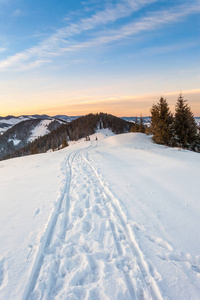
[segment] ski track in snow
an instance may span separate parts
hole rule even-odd
[[[54,210],[51,216],[46,229],[45,233],[43,237],[43,240],[38,251],[33,267],[30,275],[29,280],[27,285],[22,299],[29,299],[31,294],[34,289],[45,258],[45,255],[47,255],[48,248],[51,242],[52,237],[54,233],[54,230],[58,221],[59,216],[62,212],[63,209],[65,210],[63,226],[65,226],[66,221],[65,220],[67,219],[66,212],[66,208],[64,208],[62,208],[67,206],[69,190],[70,186],[71,176],[71,165],[75,154],[73,153],[67,158],[67,164],[65,161],[66,168],[68,172],[68,176],[66,180],[66,182],[63,193],[62,192],[59,201],[58,199],[57,205]],[[38,212],[36,210],[35,216]],[[32,299],[38,299],[36,298],[38,297],[34,298]],[[63,228],[62,231],[64,230]]]
[[[151,269],[154,274],[155,272],[153,266],[150,267],[145,260],[144,256],[137,242],[133,232],[125,214],[121,206],[119,201],[113,194],[109,188],[104,184],[99,175],[88,159],[88,157],[84,157],[84,159],[88,164],[95,174],[105,194],[105,198],[109,202],[105,202],[105,206],[107,203],[109,207],[107,210],[108,216],[109,214],[111,218],[111,212],[114,220],[114,214],[116,218],[115,224],[110,220],[111,229],[121,223],[123,229],[122,233],[123,235],[123,239],[127,239],[129,246],[134,258],[141,276],[142,286],[141,288],[136,287],[140,295],[133,296],[133,289],[130,283],[132,281],[127,278],[127,285],[129,288],[130,295],[132,295],[133,299],[137,299],[138,296],[141,296],[141,299],[145,298],[145,294],[149,293],[152,299],[163,299],[160,292],[153,274],[151,274]],[[118,252],[121,256],[123,252],[121,248],[122,246],[120,240],[116,241],[116,247],[120,247]],[[113,235],[115,239],[115,235],[113,231]],[[145,289],[145,284],[146,286],[147,289]]]
[[[151,262],[147,262],[144,255],[137,242],[134,232],[120,203],[98,173],[88,155],[89,148],[75,151],[67,157],[63,168],[66,168],[66,182],[60,197],[49,220],[34,262],[23,296],[22,300],[55,299],[86,299],[90,300],[103,299],[121,300],[136,299],[148,299],[159,300],[163,299],[157,283],[160,277]],[[151,241],[155,241],[169,250],[170,245],[164,244],[162,240],[157,241],[149,237]],[[38,214],[39,210],[35,212],[34,217]],[[0,266],[0,281],[1,277],[1,264]]]

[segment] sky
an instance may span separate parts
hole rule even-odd
[[[0,0],[0,116],[45,113],[52,116],[57,114],[76,115],[101,112],[110,113],[119,116],[149,116],[151,105],[158,102],[161,96],[166,97],[173,112],[178,95],[182,93],[196,116],[200,116],[200,0],[117,0],[47,0]]]

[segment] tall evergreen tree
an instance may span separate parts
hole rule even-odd
[[[177,145],[182,147],[184,148],[191,149],[195,150],[196,144],[198,140],[198,134],[197,125],[195,121],[193,113],[192,113],[190,108],[188,105],[187,100],[185,100],[181,94],[180,94],[175,107],[174,129],[175,133],[175,140]]]
[[[172,144],[173,128],[172,130],[173,118],[172,114],[170,111],[167,101],[162,96],[159,101],[156,105],[154,104],[151,109],[151,131],[153,135],[153,140],[157,143],[161,144],[170,145]]]
[[[145,133],[145,128],[144,121],[142,116],[140,116],[139,128],[139,132],[144,133]]]
[[[65,137],[62,142],[62,148],[64,148],[68,146],[68,143]]]
[[[135,132],[139,132],[139,126],[138,121],[138,117],[136,115],[135,122]]]

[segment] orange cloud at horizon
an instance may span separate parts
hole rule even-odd
[[[89,113],[97,113],[101,112],[108,113],[115,115],[119,117],[126,116],[139,116],[141,115],[146,116],[150,115],[150,110],[153,104],[157,103],[160,97],[162,96],[167,99],[169,105],[172,112],[174,112],[176,100],[181,92],[168,92],[161,94],[139,95],[134,96],[116,97],[99,100],[82,100],[80,99],[66,100],[66,104],[50,105],[48,106],[44,104],[42,105],[28,105],[22,108],[18,107],[16,108],[12,108],[10,111],[4,112],[3,116],[10,115],[21,115],[44,114],[52,115],[63,114],[71,116],[80,115],[85,115]],[[196,89],[194,90],[186,90],[182,93],[185,99],[187,99],[190,106],[195,116],[200,116],[200,89]],[[1,113],[3,112],[1,108]]]

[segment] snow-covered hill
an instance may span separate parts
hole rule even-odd
[[[79,117],[72,116],[72,117],[64,115],[58,115],[51,117],[45,114],[43,115],[27,115],[16,117],[14,116],[0,117],[0,135],[5,132],[12,127],[17,124],[24,121],[36,119],[39,120],[49,120],[53,121],[54,120],[58,120],[66,122],[70,122]]]
[[[18,122],[6,131],[1,135],[0,136],[0,158],[1,158],[20,149],[24,147],[30,142],[32,142],[38,138],[43,136],[49,133],[53,130],[56,129],[62,125],[64,123],[60,120],[48,119],[37,119],[31,118],[33,119],[26,119],[28,120]],[[10,122],[10,118],[8,121]]]
[[[109,299],[113,300],[142,299],[199,299],[200,289],[200,260],[199,251],[200,247],[199,230],[200,203],[199,197],[200,157],[198,153],[153,144],[149,136],[137,133],[114,135],[106,129],[98,132],[91,137],[91,141],[81,140],[60,151],[7,160],[0,163],[0,299]]]
[[[33,117],[25,116],[16,117],[12,116],[8,116],[4,118],[2,117],[0,117],[0,134],[4,133],[6,131],[15,125],[23,121],[34,119]]]

